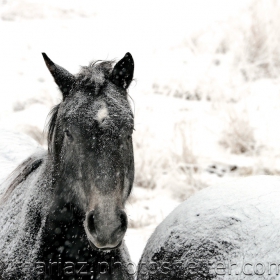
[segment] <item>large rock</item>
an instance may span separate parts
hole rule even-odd
[[[150,238],[145,248],[138,267],[138,279],[252,279],[280,279],[280,177],[266,176],[257,176],[235,180],[223,185],[204,189],[181,204],[160,224]]]

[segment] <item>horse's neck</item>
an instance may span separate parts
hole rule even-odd
[[[82,213],[77,208],[73,203],[69,202],[65,198],[65,193],[60,190],[64,188],[58,185],[59,181],[56,181],[52,195],[52,204],[50,208],[47,220],[47,227],[50,232],[57,230],[58,231],[67,231],[67,228],[75,226],[76,230],[83,231],[83,226],[82,222],[84,218]]]
[[[87,241],[83,226],[84,215],[73,204],[66,201],[64,197],[63,193],[61,193],[57,184],[55,184],[54,187],[52,201],[49,211],[45,228],[45,232],[44,237],[46,243],[51,244],[50,248],[47,250],[47,254],[56,257],[62,253],[62,255],[69,255],[70,250],[73,254],[77,254],[76,248],[70,248],[72,244],[77,243],[78,239],[80,243],[79,247],[83,247],[88,245],[88,241]],[[67,244],[70,246],[68,249],[64,245]]]
[[[52,269],[49,268],[54,267],[52,277],[45,279],[50,279],[54,280],[63,278],[57,275],[58,262],[60,262],[62,267],[65,267],[67,263],[72,262],[77,268],[81,267],[80,263],[86,263],[85,267],[89,274],[82,279],[113,279],[112,275],[107,274],[101,275],[99,271],[99,264],[103,262],[109,263],[114,262],[118,263],[122,261],[122,257],[119,250],[114,251],[109,254],[105,254],[101,252],[96,251],[91,248],[86,235],[83,224],[85,214],[79,210],[73,203],[69,203],[64,199],[64,195],[60,195],[60,191],[63,185],[58,186],[59,181],[58,179],[53,186],[52,196],[53,202],[49,209],[49,211],[43,232],[43,236],[41,244],[41,253],[37,261],[44,262],[46,265],[46,269],[50,276]],[[122,275],[122,271],[116,271],[116,279],[124,279]]]

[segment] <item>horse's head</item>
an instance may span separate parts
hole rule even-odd
[[[53,109],[50,121],[48,138],[49,142],[49,155],[53,158],[56,168],[57,191],[66,203],[74,203],[85,214],[84,226],[87,236],[93,248],[104,249],[116,248],[121,243],[127,228],[127,217],[124,211],[124,206],[132,187],[134,176],[134,164],[132,140],[132,135],[134,124],[133,114],[127,98],[127,89],[133,79],[134,63],[131,54],[127,53],[114,67],[112,61],[97,62],[82,68],[79,74],[74,76],[61,67],[55,64],[43,53],[44,60],[56,83],[62,92],[63,98],[62,102]]]

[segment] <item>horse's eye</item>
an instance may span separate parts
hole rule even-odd
[[[73,138],[71,134],[68,129],[65,129],[64,132],[66,136],[70,139],[74,139]]]

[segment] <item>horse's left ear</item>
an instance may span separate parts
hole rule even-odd
[[[125,54],[125,55],[115,66],[112,72],[110,79],[114,84],[122,88],[127,89],[129,86],[133,78],[134,68],[134,61],[132,56],[129,52]]]
[[[75,76],[70,73],[66,70],[60,66],[52,62],[50,58],[44,53],[42,53],[43,57],[47,67],[52,75],[55,81],[62,93],[63,97],[64,98],[69,95],[71,89],[75,81]]]

